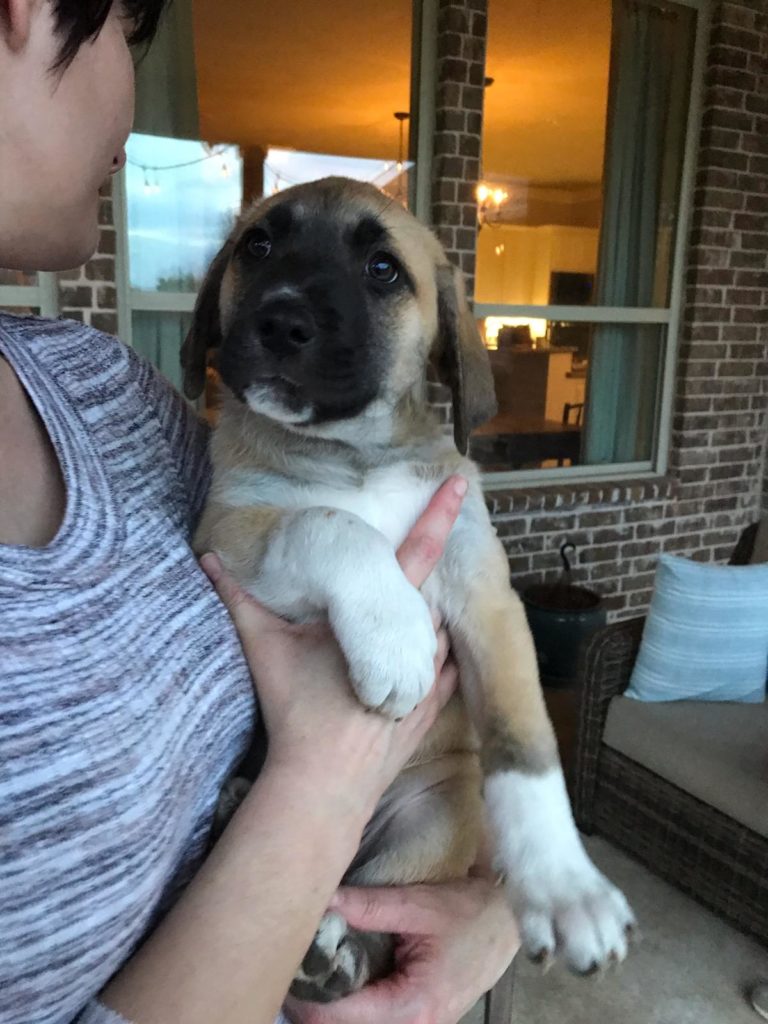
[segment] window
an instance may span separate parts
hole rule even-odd
[[[121,325],[121,333],[143,356],[155,364],[174,385],[181,387],[179,350],[190,325],[196,294],[210,261],[226,237],[240,211],[242,198],[242,161],[237,147],[221,145],[213,146],[197,141],[133,134],[126,148],[127,161],[124,177],[115,208],[123,222],[122,236],[128,238],[125,250],[130,321]]]
[[[699,78],[703,38],[703,4],[692,0],[595,0],[575,5],[563,0],[542,4],[490,0],[482,179],[478,187],[479,224],[475,311],[494,371],[500,413],[473,438],[472,453],[489,473],[533,472],[536,479],[554,475],[636,474],[664,470],[682,276],[682,255],[693,132],[693,85]]]
[[[41,315],[54,318],[58,313],[58,291],[56,274],[50,273],[29,273],[22,271],[0,269],[0,309],[19,315]]]
[[[116,211],[128,240],[122,252],[120,333],[179,386],[178,352],[189,323],[201,277],[244,203],[287,186],[332,173],[372,180],[405,203],[413,189],[410,138],[412,0],[392,0],[386,5],[360,5],[352,0],[338,0],[331,14],[327,5],[285,0],[278,16],[268,0],[230,6],[211,0],[175,0],[152,47],[137,69],[136,131],[127,147],[128,164],[116,188]]]

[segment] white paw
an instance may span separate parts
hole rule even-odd
[[[437,640],[429,609],[420,593],[404,580],[396,588],[388,589],[386,598],[379,594],[362,601],[349,601],[330,610],[331,624],[347,659],[352,684],[359,699],[365,705],[395,719],[403,718],[419,704],[430,690],[434,681],[434,660],[437,649]]]
[[[510,901],[518,922],[524,948],[529,957],[538,962],[547,962],[556,955],[561,955],[571,969],[580,974],[592,974],[612,963],[623,961],[627,954],[629,941],[635,928],[635,918],[623,894],[604,877],[585,856],[583,864],[575,865],[563,864],[555,871],[537,879],[531,871],[523,884],[508,876],[507,883]]]
[[[524,948],[531,958],[544,963],[557,954],[562,956],[572,970],[585,975],[626,958],[630,938],[636,926],[634,916],[623,894],[598,871],[585,852],[572,818],[560,768],[541,774],[507,771],[488,776],[484,787],[496,840],[497,865],[504,871],[510,903],[519,925]]]

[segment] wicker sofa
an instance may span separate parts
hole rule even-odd
[[[639,618],[606,627],[593,636],[583,659],[579,741],[573,783],[574,810],[579,827],[586,833],[598,831],[658,874],[768,945],[768,705],[717,704],[689,701],[648,705],[621,696],[628,684],[641,641],[644,619]],[[743,565],[752,559],[757,527],[752,527],[743,535],[730,562]]]

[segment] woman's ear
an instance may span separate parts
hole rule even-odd
[[[33,7],[40,6],[35,0],[0,0],[0,37],[14,54],[21,52],[27,44],[30,36],[33,11]]]

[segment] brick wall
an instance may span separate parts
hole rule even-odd
[[[99,217],[99,241],[97,251],[91,260],[82,267],[59,274],[59,288],[60,316],[85,322],[100,330],[117,335],[117,298],[115,265],[116,237],[112,208],[111,183],[103,187]]]
[[[438,12],[437,80],[433,173],[434,177],[432,216],[436,231],[449,256],[464,271],[469,296],[473,294],[477,220],[475,190],[480,174],[480,162],[487,25],[487,0],[440,0]]]
[[[663,479],[489,491],[488,500],[494,521],[507,551],[516,585],[554,578],[560,567],[558,548],[566,537],[579,548],[573,579],[603,592],[613,618],[640,614],[647,608],[657,556],[670,551],[705,561],[726,561],[742,528],[768,506],[766,409],[768,405],[768,6],[764,0],[715,3],[708,54],[694,204],[687,266],[685,310],[681,332],[669,474]],[[481,47],[473,32],[486,25],[480,3],[442,3],[437,112],[447,115],[477,70],[468,57],[456,62],[451,52],[466,41]],[[466,269],[475,256],[467,248],[470,232],[459,233],[456,225],[464,216],[476,180],[469,174],[474,162],[454,162],[448,156],[435,162],[435,218],[437,230]],[[470,124],[448,129],[459,120],[442,121],[443,131],[462,139]],[[436,155],[442,156],[443,138],[436,140]],[[474,92],[468,113],[478,113]]]

